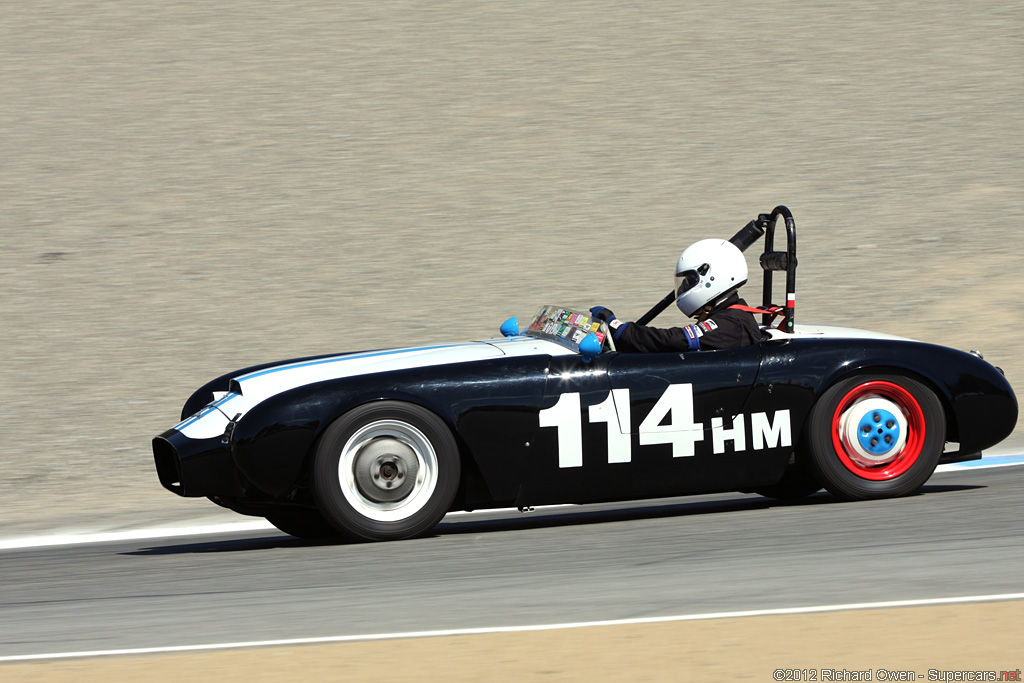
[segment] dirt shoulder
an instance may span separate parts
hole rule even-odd
[[[137,680],[157,682],[186,680],[267,681],[295,680],[407,681],[411,680],[460,682],[577,680],[590,681],[777,680],[775,670],[795,670],[801,680],[887,680],[886,673],[913,672],[917,680],[956,680],[941,672],[1019,672],[1024,666],[1020,645],[1024,630],[1024,602],[993,603],[723,619],[511,633],[194,653],[85,659],[0,666],[0,678],[6,681],[65,681],[78,683]]]

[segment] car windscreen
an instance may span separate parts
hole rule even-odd
[[[575,351],[579,352],[579,344],[589,333],[594,333],[603,344],[607,332],[602,322],[592,317],[589,311],[580,311],[566,307],[551,305],[546,305],[539,308],[531,323],[525,333],[528,336],[554,341]]]

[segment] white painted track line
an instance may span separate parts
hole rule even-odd
[[[268,530],[277,531],[276,527],[264,519],[251,518],[247,521],[227,523],[172,527],[161,527],[113,532],[79,533],[52,533],[29,537],[12,538],[0,540],[0,550],[9,550],[123,541],[170,538],[227,533],[239,533]],[[446,517],[466,515],[477,515],[490,513],[515,511],[516,507],[505,509],[490,509],[471,512],[458,511],[449,513]],[[542,507],[538,509],[549,509],[567,507],[579,507],[574,505],[554,505]]]
[[[617,626],[734,618],[821,613],[829,612],[947,605],[1024,600],[1024,593],[999,594],[878,602],[812,606],[709,613],[554,624],[456,629],[305,638],[142,648],[69,652],[26,655],[0,656],[0,663],[7,662],[95,657],[194,652],[198,651],[340,643],[366,641],[540,631],[608,626]]]
[[[227,533],[241,533],[255,531],[277,530],[268,522],[261,519],[252,519],[247,521],[209,525],[176,527],[163,527],[112,532],[84,533],[51,533],[27,537],[0,539],[0,550],[11,550],[122,541],[170,538]],[[1006,455],[1002,456],[987,456],[978,460],[939,466],[935,473],[1024,465],[1024,455]],[[515,508],[482,510],[475,513],[452,512],[448,516],[509,512]],[[577,506],[558,505],[539,508],[572,507]]]
[[[998,456],[986,456],[978,460],[947,464],[938,466],[935,471],[937,473],[975,469],[982,469],[1013,466],[1024,464],[1024,455],[1002,455]]]
[[[168,538],[224,533],[238,533],[261,530],[275,529],[270,523],[262,519],[249,521],[198,526],[176,527],[163,527],[110,532],[66,534],[52,534],[0,540],[0,550],[20,549],[123,541]]]

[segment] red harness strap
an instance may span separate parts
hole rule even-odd
[[[768,325],[774,322],[775,318],[781,315],[786,311],[782,306],[758,307],[751,307],[739,304],[735,304],[728,307],[730,309],[734,309],[756,314],[764,315],[765,314],[771,315]]]

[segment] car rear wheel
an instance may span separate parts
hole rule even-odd
[[[904,496],[917,491],[933,473],[941,455],[945,439],[945,418],[940,402],[933,392],[918,382],[905,377],[878,375],[849,378],[830,387],[815,404],[809,415],[807,439],[811,468],[816,477],[833,495],[846,500],[855,500]]]
[[[381,401],[361,406],[344,415],[329,426],[319,443],[314,463],[314,495],[322,515],[336,527],[356,537],[369,540],[389,540],[413,537],[431,530],[449,510],[460,482],[460,461],[457,445],[450,431],[440,418],[420,406],[396,401]]]
[[[285,507],[266,514],[265,518],[279,530],[296,537],[313,539],[324,538],[337,538],[345,535],[323,517],[318,510],[309,508]]]

